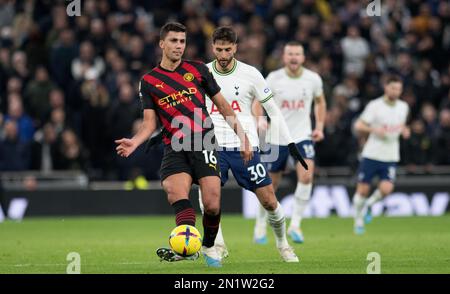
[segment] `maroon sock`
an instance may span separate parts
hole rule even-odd
[[[221,215],[219,211],[219,214],[215,215],[210,215],[206,213],[203,216],[203,222],[204,232],[203,241],[202,245],[209,248],[213,246],[215,241],[216,236],[218,232],[220,221],[220,217]]]
[[[176,224],[177,226],[185,224],[188,225],[195,226],[196,217],[195,212],[190,201],[187,199],[182,199],[172,204],[173,209],[174,207],[176,218]]]

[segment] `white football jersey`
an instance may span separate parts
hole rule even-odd
[[[314,98],[323,94],[323,85],[321,77],[316,73],[303,67],[303,72],[298,78],[289,77],[284,67],[270,73],[266,79],[268,85],[273,92],[275,101],[277,105],[280,109],[288,127],[293,140],[296,143],[306,140],[311,140],[312,127],[310,115]],[[279,131],[270,126],[266,138],[267,142],[276,145],[288,145],[279,134]]]
[[[385,138],[381,138],[375,134],[371,133],[363,149],[362,156],[369,159],[386,162],[398,162],[400,159],[400,148],[399,139],[402,129],[406,122],[409,110],[408,104],[406,102],[399,100],[392,104],[386,103],[384,96],[383,96],[368,103],[360,117],[362,121],[372,127],[378,128],[380,127],[384,128],[387,134]]]
[[[254,67],[236,60],[234,66],[230,72],[224,74],[219,72],[216,68],[216,59],[212,62],[207,64],[214,77],[221,88],[221,92],[236,113],[237,117],[248,137],[252,146],[257,147],[259,143],[256,124],[256,119],[252,113],[252,103],[255,98],[263,103],[273,96],[271,91],[261,73]],[[239,138],[225,120],[211,100],[207,97],[206,102],[207,109],[213,121],[215,135],[219,146],[230,148],[240,147],[240,142]]]

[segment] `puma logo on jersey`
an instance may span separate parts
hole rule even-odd
[[[210,162],[209,167],[215,168],[213,169],[217,170],[217,166],[215,164],[211,164]]]

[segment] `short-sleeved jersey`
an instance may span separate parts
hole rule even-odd
[[[252,146],[257,147],[259,143],[255,118],[252,113],[252,105],[254,98],[258,99],[262,103],[268,101],[273,95],[264,78],[258,70],[254,67],[239,61],[235,59],[234,67],[227,73],[222,73],[217,70],[216,63],[216,59],[212,62],[207,64],[217,82],[221,88],[221,92],[236,113],[237,117],[248,137]],[[239,138],[225,120],[211,100],[208,99],[206,105],[214,124],[216,138],[219,146],[229,148],[241,147]]]
[[[362,156],[369,159],[386,162],[398,162],[400,159],[399,137],[403,127],[406,122],[409,110],[409,108],[406,102],[399,100],[392,104],[387,102],[383,96],[368,103],[361,115],[359,119],[370,126],[376,128],[384,128],[387,137],[383,138],[371,133],[363,149]]]
[[[156,112],[162,127],[163,142],[167,145],[171,144],[173,136],[181,140],[187,136],[191,136],[191,142],[194,142],[194,133],[201,133],[203,137],[207,132],[211,131],[214,127],[209,117],[205,104],[205,99],[206,95],[212,97],[218,93],[220,89],[213,76],[204,63],[192,61],[182,60],[179,66],[173,71],[165,70],[160,66],[155,67],[152,71],[144,75],[140,83],[140,97],[143,109],[154,109]]]
[[[300,76],[295,78],[289,76],[286,72],[285,68],[281,68],[270,73],[266,78],[268,86],[272,89],[275,101],[280,109],[288,127],[293,140],[297,143],[306,140],[311,140],[312,129],[310,116],[312,107],[313,99],[323,94],[323,85],[322,80],[318,74],[305,68]],[[276,145],[286,145],[290,142],[285,142],[279,134],[279,131],[270,126],[266,138],[268,143]]]

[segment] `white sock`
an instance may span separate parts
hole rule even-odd
[[[260,238],[265,235],[266,235],[267,227],[267,222],[268,214],[265,208],[258,202],[257,212],[256,214],[255,233],[255,237]]]
[[[356,192],[353,198],[353,201],[355,213],[355,217],[354,218],[355,222],[355,226],[363,226],[364,224],[363,215],[364,217],[364,211],[366,200],[367,199],[357,193]]]
[[[200,187],[198,190],[199,201],[199,205],[203,216],[204,212],[204,206],[202,200],[202,193]]]
[[[217,234],[216,236],[215,243],[213,244],[225,247],[225,242],[223,236],[221,226],[221,222],[219,225],[219,229]]]
[[[214,244],[217,245],[225,246],[225,242],[223,236],[221,226],[221,224],[219,224],[219,229],[217,234],[215,240]],[[199,205],[203,216],[204,212],[204,206],[202,200],[202,195],[200,187],[198,191],[199,199]]]
[[[312,189],[312,183],[304,184],[298,181],[294,196],[295,202],[294,200],[294,205],[290,224],[290,228],[301,228],[301,223],[303,216],[304,211],[306,208],[310,198]]]
[[[279,202],[277,202],[277,208],[273,211],[268,211],[268,219],[269,223],[273,229],[275,236],[277,248],[283,248],[289,246],[287,241],[286,234],[286,225],[284,213],[282,208]]]
[[[367,202],[367,206],[370,207],[374,204],[382,199],[382,195],[379,189],[376,189],[371,195],[368,199]]]

